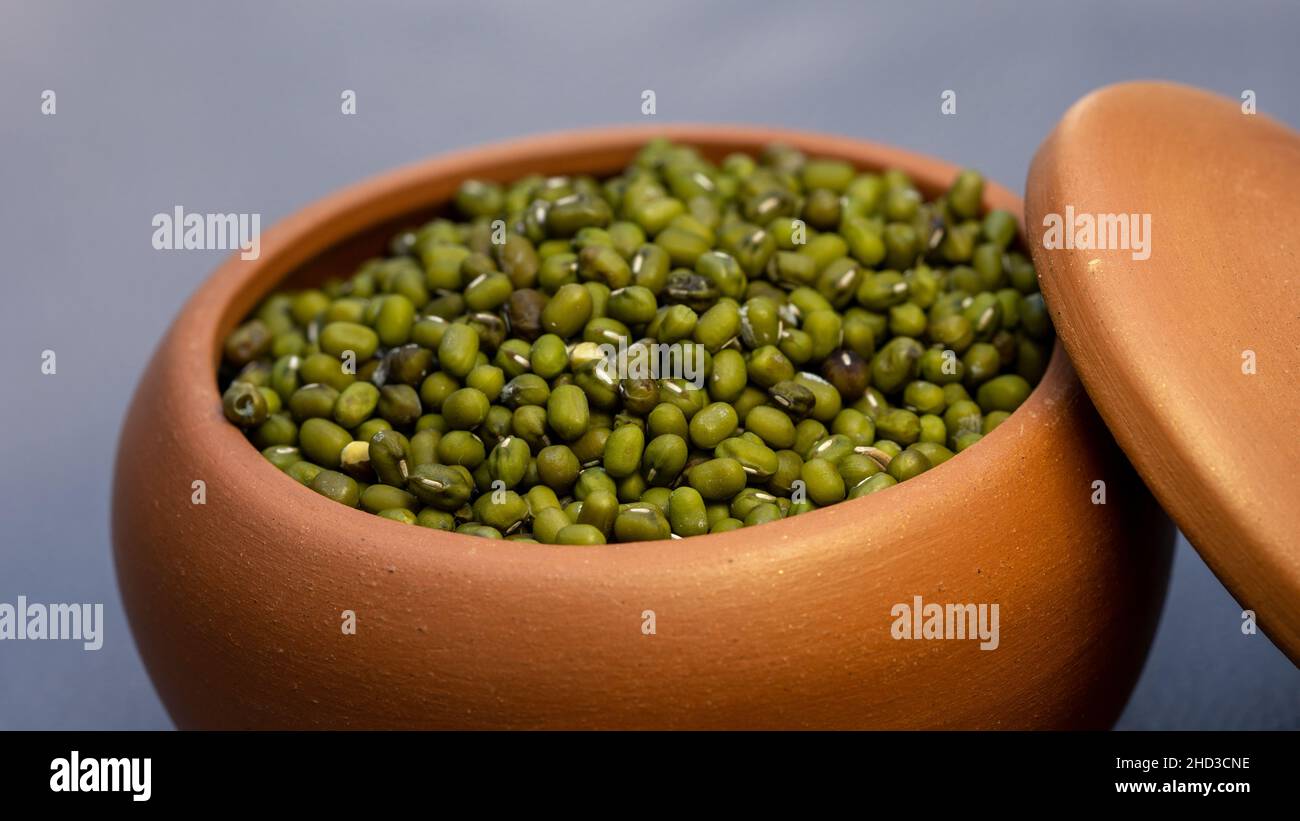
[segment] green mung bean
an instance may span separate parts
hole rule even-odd
[[[622,175],[601,182],[585,175],[462,184],[448,214],[401,231],[386,248],[391,257],[366,261],[350,278],[269,297],[223,341],[221,410],[277,468],[321,495],[394,521],[490,538],[577,545],[686,537],[762,524],[881,490],[934,468],[978,442],[1024,404],[1048,366],[1053,334],[1032,263],[1020,245],[1015,215],[983,208],[984,182],[978,172],[962,171],[940,197],[928,201],[902,171],[861,172],[850,163],[775,147],[755,157],[734,153],[715,166],[691,148],[654,140]]]

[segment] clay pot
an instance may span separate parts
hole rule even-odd
[[[870,168],[901,166],[930,193],[945,186],[957,169],[935,160],[855,140],[761,128],[688,126],[594,130],[528,139],[428,160],[349,188],[299,211],[265,234],[259,260],[227,260],[185,306],[148,366],[126,420],[116,467],[113,530],[118,577],[139,649],[171,717],[183,728],[513,728],[606,727],[1069,728],[1110,726],[1139,673],[1164,598],[1173,528],[1111,440],[1058,344],[1045,377],[1025,405],[980,444],[944,465],[894,489],[758,528],[680,540],[591,548],[542,546],[494,541],[406,526],[338,505],[309,491],[269,464],[221,414],[215,374],[221,339],[260,299],[280,285],[349,273],[359,260],[380,252],[391,234],[435,213],[467,176],[506,181],[528,173],[617,172],[648,138],[666,133],[716,157],[778,141]],[[999,605],[998,647],[982,651],[978,640],[895,639],[895,606],[923,603]],[[986,204],[1021,212],[1017,196],[990,184]],[[1093,504],[1095,481],[1106,482],[1106,504]],[[343,631],[344,610],[356,614],[355,635]],[[195,481],[205,482],[206,504],[194,504]]]

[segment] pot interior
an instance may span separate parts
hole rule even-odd
[[[603,180],[626,169],[644,143],[660,135],[695,147],[704,157],[716,163],[735,152],[756,155],[771,142],[784,142],[815,156],[848,161],[861,171],[882,171],[892,167],[904,169],[927,199],[944,192],[957,168],[937,163],[863,163],[863,154],[869,143],[857,143],[859,149],[836,152],[821,146],[815,135],[753,128],[756,136],[746,140],[733,133],[726,137],[717,136],[718,128],[707,126],[662,129],[614,129],[624,138],[586,159],[579,153],[560,155],[550,152],[533,156],[527,154],[527,140],[520,141],[516,160],[495,166],[473,165],[465,172],[432,187],[444,193],[423,206],[370,225],[337,241],[300,265],[276,277],[259,279],[259,299],[277,289],[317,287],[331,277],[349,277],[365,260],[384,255],[392,237],[405,230],[414,229],[437,217],[453,217],[452,196],[462,182],[472,178],[508,183],[533,173],[545,176],[587,174]],[[1020,216],[1020,204],[1017,198],[1013,212]],[[939,167],[949,172],[946,176],[933,171]],[[769,133],[775,135],[771,140],[758,135]]]

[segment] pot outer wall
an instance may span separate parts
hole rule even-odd
[[[113,528],[117,573],[134,635],[160,696],[181,728],[1102,728],[1114,722],[1137,678],[1164,599],[1173,528],[1114,444],[1058,343],[1046,377],[1023,406],[980,444],[945,465],[886,492],[756,528],[688,539],[588,549],[505,543],[411,527],[342,507],[302,487],[270,465],[221,414],[215,372],[222,337],[276,285],[347,273],[394,229],[428,216],[469,176],[507,180],[529,173],[616,172],[648,138],[664,134],[699,146],[712,157],[779,141],[869,167],[901,166],[931,192],[944,186],[956,169],[934,160],[855,140],[762,128],[682,126],[605,129],[533,138],[431,159],[347,189],[301,210],[265,234],[259,260],[229,259],[188,302],[153,356],[127,415],[116,465]],[[988,652],[975,641],[895,640],[892,609],[916,596],[928,603],[998,604],[1000,644]],[[1020,200],[1004,189],[989,184],[985,204],[1020,213]],[[1107,504],[1092,504],[1095,480],[1107,482]],[[356,613],[356,635],[342,631],[343,611]],[[192,504],[194,481],[206,484],[206,504]],[[653,611],[655,632],[645,634],[646,611]]]

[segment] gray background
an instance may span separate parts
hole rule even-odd
[[[154,252],[150,217],[177,204],[198,212],[260,212],[264,226],[344,184],[433,153],[527,133],[596,124],[638,121],[641,89],[657,91],[659,120],[756,122],[842,133],[903,146],[972,166],[1012,188],[1022,188],[1032,152],[1069,104],[1094,87],[1127,78],[1162,77],[1200,85],[1236,98],[1246,88],[1257,91],[1260,110],[1300,126],[1300,101],[1294,95],[1300,10],[1294,3],[899,3],[888,6],[725,2],[479,2],[461,7],[376,3],[0,2],[0,246],[4,253],[0,340],[3,350],[0,601],[104,601],[108,640],[98,653],[57,641],[0,643],[0,728],[155,728],[172,726],[140,665],[116,593],[107,530],[111,465],[125,404],[169,318],[220,259],[222,252]],[[1300,728],[1300,672],[1262,636],[1241,635],[1238,607],[1186,543],[1180,541],[1168,600],[1152,655],[1120,726],[1126,728]],[[938,97],[945,88],[958,91],[958,116],[940,117]],[[40,351],[58,352],[57,376],[39,375]],[[358,115],[340,115],[340,92],[357,91]],[[40,115],[42,90],[57,91],[58,115]]]

